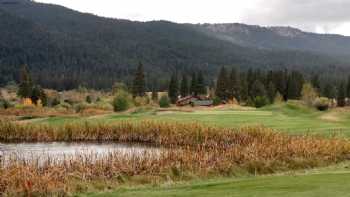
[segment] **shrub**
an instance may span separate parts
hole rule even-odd
[[[126,91],[120,90],[117,94],[113,102],[113,105],[114,111],[119,112],[124,111],[128,109],[129,109],[130,105],[131,96]]]
[[[13,105],[8,101],[4,99],[1,99],[0,102],[0,108],[8,109],[9,108]]]
[[[74,108],[77,113],[81,112],[86,109],[89,108],[89,104],[85,102],[81,102],[83,103],[79,103],[75,105],[74,104]]]
[[[134,99],[134,103],[136,107],[143,106],[144,106],[150,103],[150,102],[149,98],[145,96],[146,97],[135,97]]]
[[[107,102],[100,101],[96,103],[95,107],[98,109],[109,111],[112,111],[113,109],[113,105],[111,103]]]
[[[63,103],[59,103],[61,104],[54,106],[57,108],[62,108],[69,109],[73,106],[71,104],[64,102]]]
[[[60,102],[58,98],[54,98],[51,102],[51,106],[54,107],[60,104]]]
[[[168,96],[164,95],[160,98],[159,102],[159,106],[162,108],[166,108],[170,107],[170,101]]]
[[[330,103],[328,98],[322,97],[321,98],[317,98],[314,102],[313,106],[320,111],[324,111],[328,110],[329,106],[329,102]]]
[[[85,100],[86,100],[87,103],[92,103],[92,99],[90,95],[88,95]]]
[[[269,101],[267,97],[263,96],[259,96],[255,97],[255,98],[253,102],[254,102],[254,105],[256,108],[260,108],[270,103],[269,102]]]
[[[215,97],[213,100],[213,105],[216,106],[220,105],[222,102],[222,101],[219,97]]]

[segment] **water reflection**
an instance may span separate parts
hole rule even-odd
[[[38,160],[45,160],[49,159],[62,160],[68,157],[72,158],[86,154],[87,155],[93,155],[98,158],[105,156],[112,153],[117,153],[124,156],[138,156],[142,157],[146,153],[148,154],[159,155],[160,151],[160,148],[150,146],[142,144],[114,143],[74,143],[56,142],[51,143],[10,143],[6,144],[0,143],[0,157],[2,157],[2,161],[5,161],[11,158],[15,158],[17,160],[22,160],[27,161],[35,159]]]

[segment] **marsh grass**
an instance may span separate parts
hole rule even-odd
[[[265,127],[246,127],[238,129],[227,129],[204,126],[199,124],[149,121],[142,122],[121,122],[114,124],[90,123],[77,123],[58,126],[23,124],[16,124],[8,122],[0,122],[0,140],[8,142],[19,141],[43,142],[50,141],[105,141],[143,143],[164,147],[166,151],[161,151],[157,157],[146,151],[141,155],[126,155],[116,151],[100,158],[93,154],[84,154],[62,160],[50,159],[46,162],[39,165],[35,158],[25,161],[14,158],[5,165],[0,166],[0,194],[16,196],[21,195],[63,196],[78,192],[84,192],[89,189],[88,185],[93,185],[98,190],[117,187],[118,185],[133,182],[140,184],[154,184],[165,182],[191,179],[193,177],[233,176],[244,173],[253,175],[266,174],[283,171],[319,167],[343,161],[349,159],[350,153],[350,145],[347,140],[334,138],[324,138],[316,136],[292,136],[279,133]]]

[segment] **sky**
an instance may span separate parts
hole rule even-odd
[[[272,26],[290,26],[299,28],[305,31],[321,33],[332,33],[350,36],[350,0],[35,0],[39,2],[58,4],[78,11],[92,13],[96,15],[121,19],[127,19],[139,21],[164,20],[181,23],[244,23],[253,25]]]

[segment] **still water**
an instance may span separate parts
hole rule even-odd
[[[97,157],[102,157],[109,154],[113,153],[117,153],[121,155],[134,156],[138,156],[142,157],[145,153],[157,155],[161,152],[159,148],[140,144],[114,143],[74,143],[56,142],[51,143],[0,143],[0,156],[3,160],[7,160],[10,158],[15,158],[19,160],[25,160],[27,161],[35,159],[44,160],[48,158],[52,158],[56,160],[61,160],[68,157],[74,158],[74,156],[86,154],[87,155],[93,155]]]

